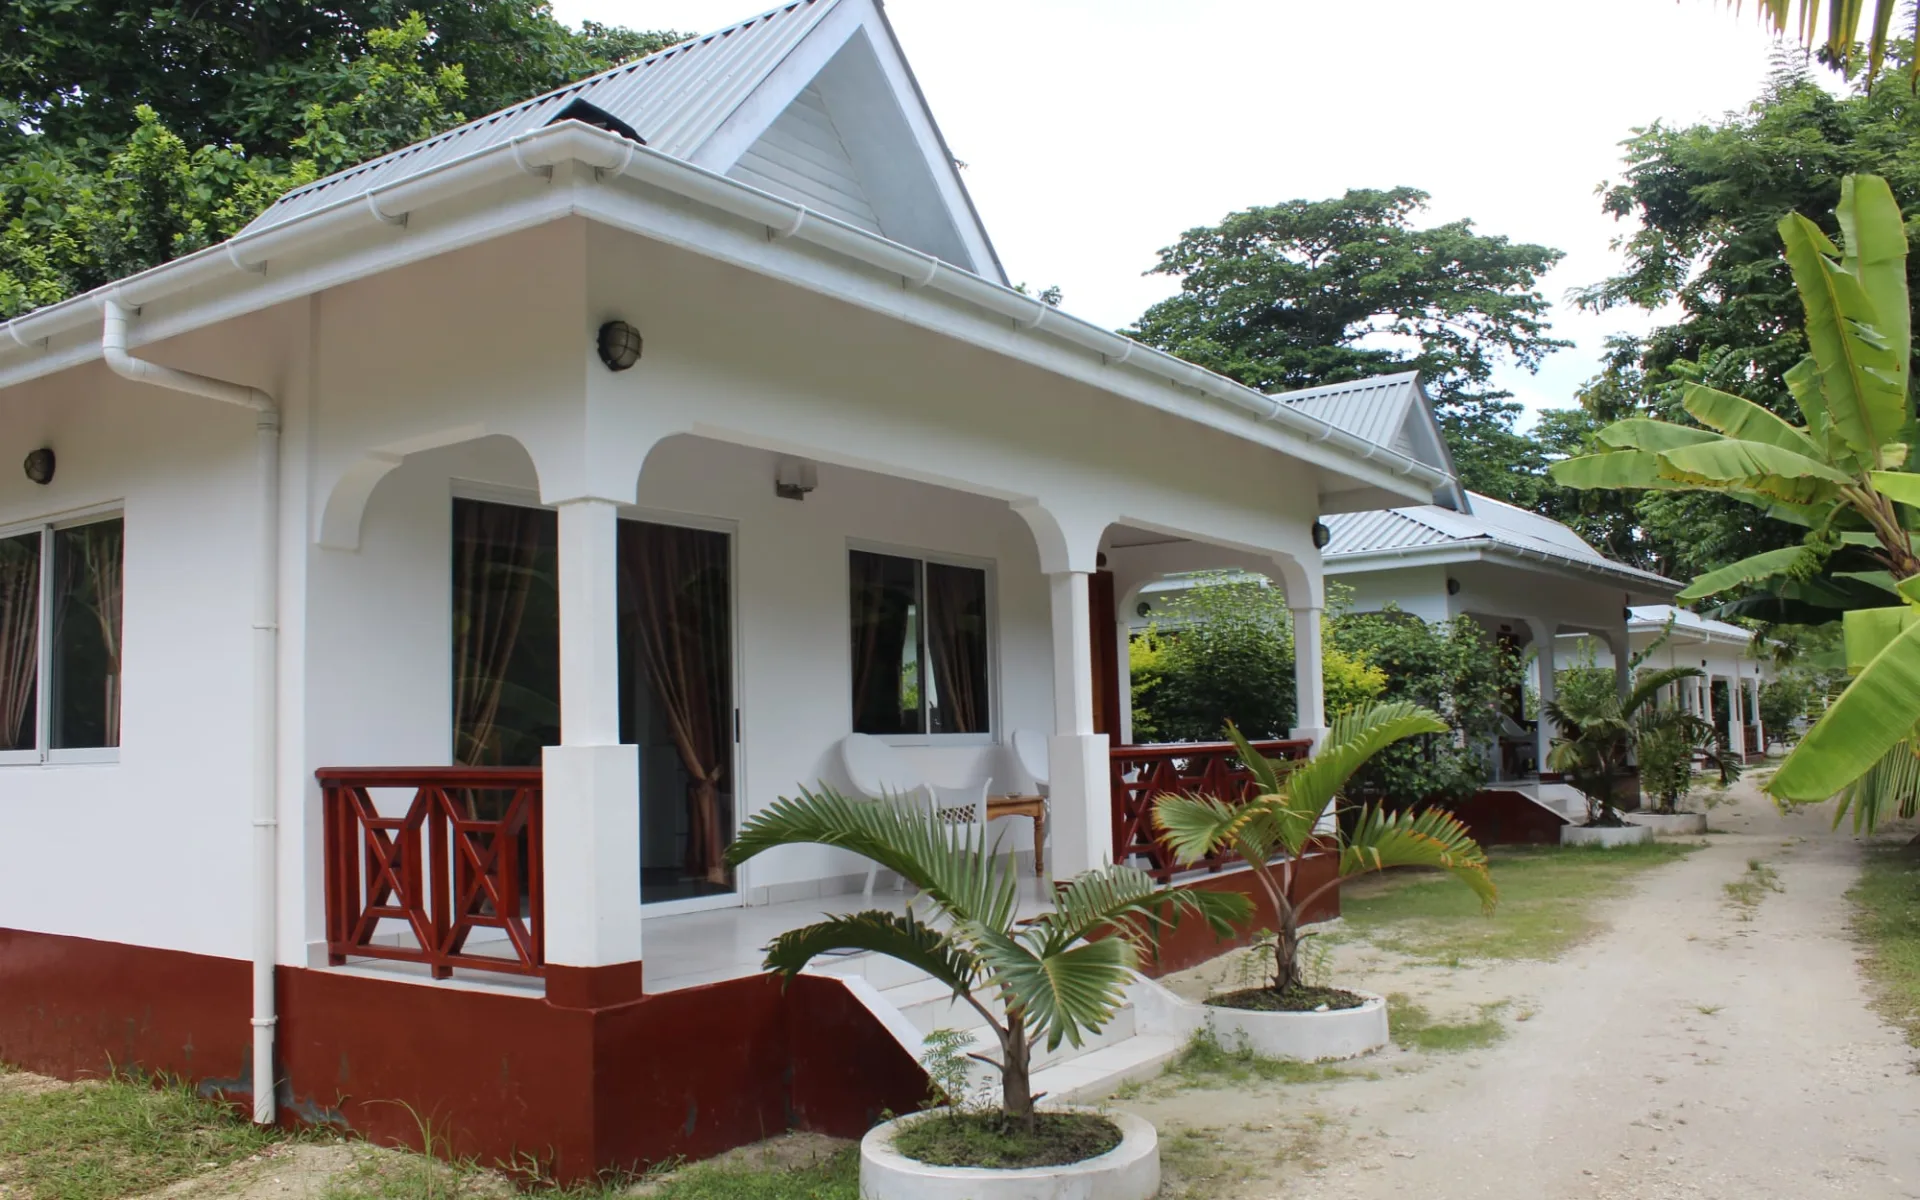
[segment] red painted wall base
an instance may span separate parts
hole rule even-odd
[[[921,1069],[838,981],[802,976],[787,986],[761,975],[599,1007],[562,1007],[543,999],[284,966],[279,972],[280,1103],[286,1119],[343,1125],[378,1141],[419,1146],[423,1121],[451,1154],[566,1181],[589,1178],[606,1168],[633,1170],[676,1157],[701,1158],[791,1128],[858,1137],[886,1110],[909,1111],[926,1095]],[[248,965],[243,961],[0,929],[0,1060],[62,1078],[83,1078],[131,1067],[196,1080],[206,1092],[250,1095]]]
[[[1231,940],[1217,940],[1203,919],[1189,917],[1170,930],[1162,930],[1154,954],[1142,967],[1142,973],[1155,978],[1196,966],[1230,950],[1249,945],[1263,931],[1277,930],[1279,923],[1275,912],[1249,871],[1242,869],[1202,877],[1179,886],[1210,891],[1240,891],[1254,901],[1254,913]],[[1327,853],[1309,853],[1297,863],[1290,895],[1296,904],[1336,876],[1338,857]],[[1331,920],[1340,914],[1339,888],[1330,888],[1301,915],[1302,924]]]

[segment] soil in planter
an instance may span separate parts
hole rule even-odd
[[[1095,1113],[1038,1113],[1033,1133],[1028,1132],[1023,1121],[996,1111],[946,1113],[917,1121],[896,1132],[892,1146],[904,1156],[929,1165],[1005,1169],[1065,1165],[1090,1159],[1113,1150],[1122,1140],[1121,1130],[1110,1120]]]
[[[1254,988],[1208,996],[1205,1002],[1209,1006],[1265,1012],[1313,1012],[1325,1008],[1330,1011],[1358,1008],[1367,1002],[1367,997],[1339,988],[1297,986],[1284,992],[1268,988]]]

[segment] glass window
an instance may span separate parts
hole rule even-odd
[[[116,519],[56,530],[53,535],[52,663],[49,711],[51,749],[118,747],[120,715],[123,523]]]
[[[39,641],[41,533],[35,532],[0,539],[0,751],[36,751],[38,744]]]
[[[16,762],[21,757],[44,760],[50,751],[115,749],[120,743],[124,524],[120,517],[0,537],[0,751]]]
[[[539,766],[544,746],[559,743],[559,619],[557,577],[557,516],[554,511],[458,498],[453,503],[452,603],[455,761],[464,766]]]
[[[853,726],[856,732],[883,735],[990,733],[986,572],[980,569],[857,550],[850,552],[850,590]]]

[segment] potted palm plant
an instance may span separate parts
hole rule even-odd
[[[1223,936],[1251,911],[1246,896],[1165,889],[1137,869],[1116,865],[1084,873],[1055,891],[1050,909],[1021,918],[1017,869],[1011,856],[1000,856],[977,827],[953,827],[922,806],[852,800],[826,788],[779,800],[747,821],[727,854],[735,866],[779,845],[833,845],[864,855],[913,884],[930,913],[872,911],[836,916],[780,935],[766,947],[765,968],[790,978],[823,952],[853,950],[877,952],[906,962],[946,985],[993,1030],[999,1055],[971,1054],[1000,1074],[999,1105],[919,1113],[876,1127],[862,1144],[861,1193],[866,1200],[1094,1195],[1115,1200],[1149,1200],[1159,1185],[1157,1138],[1150,1124],[1128,1114],[1040,1108],[1031,1089],[1033,1047],[1079,1044],[1113,1018],[1144,946],[1157,926],[1197,913]]]
[[[1484,852],[1452,814],[1440,809],[1392,813],[1379,806],[1365,806],[1346,832],[1329,817],[1349,778],[1379,750],[1409,737],[1447,732],[1447,725],[1432,711],[1406,702],[1361,707],[1336,719],[1317,755],[1303,762],[1267,760],[1231,725],[1226,732],[1257,783],[1259,794],[1243,804],[1205,795],[1170,795],[1157,801],[1155,815],[1164,840],[1179,861],[1190,864],[1225,851],[1242,859],[1276,917],[1271,978],[1263,986],[1215,995],[1205,1002],[1204,1020],[1217,1034],[1268,1055],[1309,1060],[1349,1057],[1384,1046],[1389,1032],[1383,998],[1339,988],[1307,986],[1300,967],[1301,916],[1341,881],[1368,872],[1403,866],[1439,867],[1462,881],[1491,909],[1497,897]],[[1296,869],[1303,856],[1316,847],[1337,854],[1336,877],[1302,895],[1296,894]]]
[[[1686,735],[1694,732],[1699,719],[1674,709],[1658,707],[1658,694],[1677,681],[1703,675],[1699,668],[1677,667],[1643,673],[1624,701],[1613,688],[1587,690],[1551,701],[1545,710],[1560,735],[1549,754],[1549,767],[1564,774],[1588,799],[1589,812],[1586,826],[1568,826],[1561,830],[1562,844],[1615,846],[1651,840],[1652,827],[1624,822],[1615,806],[1617,791],[1641,738],[1665,734]]]

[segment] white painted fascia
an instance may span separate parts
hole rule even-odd
[[[328,205],[0,324],[0,389],[92,360],[101,353],[96,338],[50,353],[52,338],[95,329],[108,295],[136,308],[214,285],[232,294],[193,300],[141,332],[150,342],[546,221],[576,214],[596,219],[651,206],[614,188],[574,187],[522,204],[491,203],[462,221],[428,235],[431,245],[409,245],[405,235],[380,247],[329,257],[330,240],[384,224],[404,227],[411,213],[529,173],[556,180],[629,178],[763,227],[769,239],[794,239],[898,278],[904,290],[933,292],[1007,324],[990,341],[938,317],[919,320],[928,328],[1269,447],[1358,483],[1424,503],[1445,477],[1441,471],[1304,414],[1273,398],[908,247],[578,121],[567,120],[457,158],[403,181],[342,196]],[[908,319],[897,304],[881,308],[850,287],[839,291],[783,271],[770,260],[715,254],[710,240],[696,249],[811,290],[836,294],[897,319]],[[316,252],[320,261],[284,279],[268,279],[275,259]],[[1098,356],[1086,371],[1065,371],[1053,348],[1061,343]]]
[[[1620,564],[1599,564],[1571,556],[1517,547],[1489,538],[1478,538],[1436,546],[1411,547],[1323,556],[1323,569],[1328,576],[1413,566],[1445,565],[1473,561],[1487,561],[1534,570],[1546,567],[1558,573],[1623,581],[1649,592],[1678,592],[1680,585],[1666,578]]]

